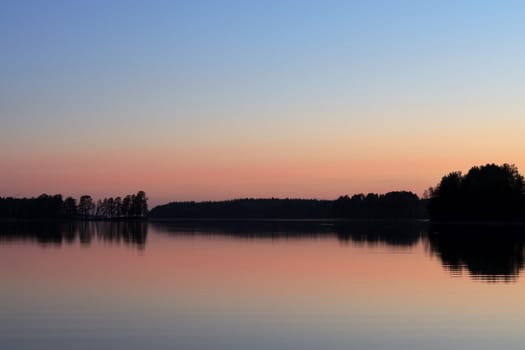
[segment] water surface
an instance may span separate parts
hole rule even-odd
[[[521,277],[523,266],[523,236],[520,228],[442,228],[420,223],[244,222],[184,223],[92,223],[70,224],[44,223],[2,223],[0,233],[0,349],[380,349],[521,349],[525,339],[521,327],[525,322],[525,286]]]

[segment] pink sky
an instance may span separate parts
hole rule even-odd
[[[180,3],[90,4],[7,4],[0,13],[0,39],[3,49],[0,66],[0,196],[36,196],[44,192],[70,195],[115,196],[145,190],[152,205],[177,200],[214,200],[244,197],[271,197],[334,198],[345,194],[410,190],[419,195],[450,171],[467,171],[472,165],[512,163],[525,172],[525,106],[522,101],[525,85],[522,3],[505,6],[487,3],[463,4],[440,2],[418,6],[411,4],[338,2],[337,7],[322,3],[266,2],[218,6],[213,1],[207,4]]]
[[[121,195],[142,189],[146,191],[153,205],[176,200],[217,200],[244,197],[292,197],[332,199],[345,194],[376,192],[382,193],[394,190],[409,190],[421,195],[425,189],[436,184],[443,175],[454,170],[466,171],[472,166],[489,162],[504,163],[515,163],[521,171],[525,166],[525,160],[520,151],[519,141],[479,142],[461,147],[452,142],[444,146],[442,150],[425,143],[423,139],[413,138],[374,146],[350,141],[346,149],[327,140],[318,143],[323,147],[316,148],[311,142],[305,149],[300,145],[272,145],[261,147],[248,144],[237,147],[214,146],[202,145],[193,149],[178,151],[176,145],[168,152],[163,148],[145,148],[140,152],[113,150],[107,153],[100,150],[61,150],[53,149],[12,153],[1,159],[2,179],[0,186],[0,196],[35,196],[41,193],[59,193],[76,196],[87,193],[97,197]],[[357,143],[358,151],[353,150]],[[511,147],[515,153],[508,152]]]

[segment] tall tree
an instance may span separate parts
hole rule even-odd
[[[93,211],[95,207],[95,205],[91,196],[89,195],[84,195],[80,197],[78,208],[79,216],[80,214],[83,218],[87,218],[93,214]]]
[[[64,215],[67,217],[72,218],[77,216],[77,206],[75,198],[71,197],[67,197],[64,202]]]
[[[138,191],[137,194],[133,195],[132,198],[132,216],[137,217],[142,217],[140,218],[146,217],[148,212],[147,199],[146,195],[144,191]]]
[[[114,201],[114,217],[121,217],[122,215],[122,201],[121,197],[116,197]]]
[[[122,203],[122,207],[121,212],[122,210],[122,216],[127,217],[128,217],[132,216],[131,209],[132,200],[132,196],[130,195],[126,195],[123,200]]]

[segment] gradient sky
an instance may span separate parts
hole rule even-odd
[[[436,184],[444,173],[490,162],[515,164],[525,172],[525,105],[522,101],[525,88],[525,21],[525,3],[518,1],[61,1],[4,1],[0,2],[0,196],[33,196],[44,192],[78,196],[86,192],[98,197],[146,190],[153,205],[172,200],[227,199],[237,197],[303,197],[334,198],[338,195],[406,189],[421,194],[425,188]]]

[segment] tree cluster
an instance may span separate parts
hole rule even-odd
[[[72,197],[63,198],[60,194],[53,195],[43,194],[35,198],[4,198],[0,197],[0,218],[19,219],[132,219],[141,219],[147,217],[148,213],[147,197],[144,191],[140,191],[135,194],[115,198],[111,197],[100,200],[95,202],[90,195],[84,195],[80,197],[77,205],[77,200]]]
[[[123,198],[119,197],[114,198],[112,197],[107,198],[97,201],[95,208],[95,216],[101,218],[116,218],[123,217],[142,218],[147,216],[148,212],[147,198],[145,192],[140,191],[133,195],[128,195]]]
[[[477,221],[504,220],[525,220],[525,199],[524,195],[525,185],[524,179],[515,166],[507,164],[500,165],[492,164],[472,167],[465,176],[459,171],[450,173],[442,178],[439,184],[434,188],[429,189],[430,198],[428,208],[432,219],[443,220],[473,220]]]
[[[356,194],[351,197],[347,196],[339,197],[334,204],[334,213],[336,217],[344,218],[363,219],[419,219],[427,217],[426,208],[426,201],[419,198],[416,194],[406,191],[396,191],[383,194],[370,193],[366,195],[362,194]]]

